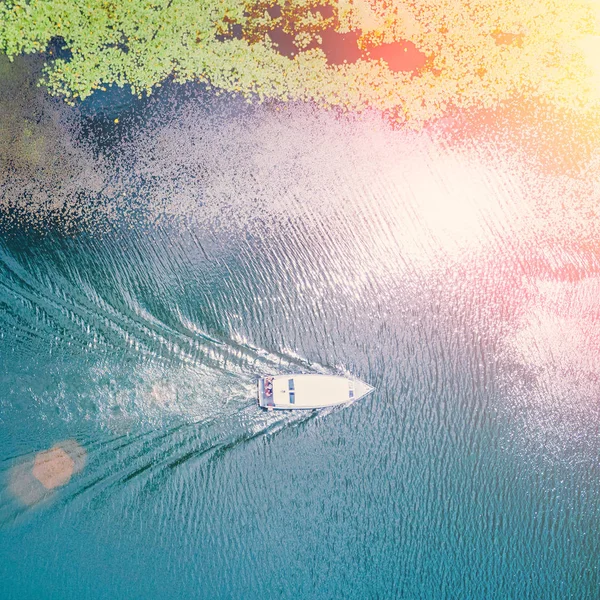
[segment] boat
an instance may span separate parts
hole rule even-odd
[[[320,374],[290,374],[260,377],[257,384],[258,402],[259,406],[270,410],[275,409],[294,410],[323,408],[353,402],[371,393],[375,388],[357,379],[353,379],[340,376]]]

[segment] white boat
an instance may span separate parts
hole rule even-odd
[[[361,398],[372,392],[374,388],[359,380],[338,376],[318,374],[292,374],[260,377],[258,381],[258,405],[268,409],[285,409],[290,410],[322,408],[352,402]]]

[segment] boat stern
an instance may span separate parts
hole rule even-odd
[[[264,377],[259,377],[257,384],[257,398],[259,407],[261,407],[269,409],[274,407],[273,392],[273,376],[266,376]]]

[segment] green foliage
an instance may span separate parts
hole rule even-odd
[[[585,95],[587,68],[577,43],[584,34],[594,32],[594,16],[587,0],[471,0],[422,0],[415,3],[392,0],[382,3],[365,0],[286,0],[279,15],[272,16],[273,0],[104,0],[8,0],[0,5],[0,49],[9,56],[46,51],[51,38],[61,37],[73,55],[69,60],[50,57],[44,71],[44,82],[53,94],[64,96],[70,102],[88,97],[93,91],[110,84],[130,85],[134,94],[149,93],[170,74],[178,81],[198,80],[225,91],[239,93],[250,99],[311,100],[320,104],[356,110],[370,107],[394,113],[400,121],[420,122],[441,115],[450,107],[491,107],[514,95],[533,94],[559,106],[578,104]],[[425,67],[415,72],[391,70],[384,59],[371,60],[366,50],[407,39],[427,56]],[[320,44],[320,34],[327,29],[358,32],[358,45],[366,53],[353,64],[329,64]],[[295,56],[283,56],[272,43],[268,33],[278,28],[294,38],[299,51]],[[242,32],[239,40],[231,34],[235,24]],[[329,3],[328,13],[318,8]]]

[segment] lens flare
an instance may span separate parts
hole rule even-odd
[[[8,477],[8,487],[14,497],[27,506],[33,506],[48,498],[52,491],[69,483],[73,475],[81,472],[85,467],[87,454],[84,448],[72,438],[58,443],[52,447],[20,461],[10,469]]]

